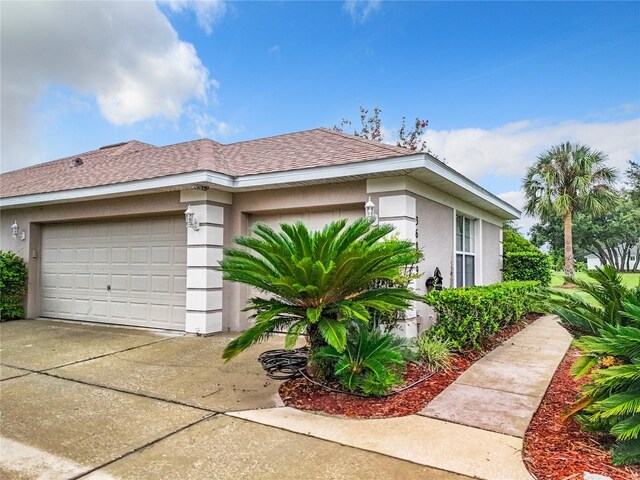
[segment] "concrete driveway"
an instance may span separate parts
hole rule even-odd
[[[0,324],[0,479],[63,478],[109,479],[113,478],[264,479],[348,479],[377,478],[453,480],[464,477],[383,455],[238,418],[238,412],[279,406],[278,383],[268,379],[255,359],[261,351],[282,347],[281,339],[274,339],[247,352],[225,365],[221,359],[221,351],[233,335],[202,337],[163,334],[159,332],[44,320],[22,320]]]

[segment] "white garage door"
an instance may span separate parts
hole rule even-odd
[[[280,223],[293,223],[297,221],[301,221],[311,230],[321,230],[329,222],[346,218],[350,222],[356,219],[364,216],[364,207],[356,206],[358,207],[346,207],[320,211],[302,211],[289,213],[252,214],[250,218],[250,226],[252,226],[257,222],[265,223],[277,230]]]
[[[183,330],[185,323],[186,259],[187,232],[182,217],[159,217],[150,219],[92,223],[56,224],[44,225],[42,229],[42,259],[41,263],[42,315],[46,317],[178,330]]]

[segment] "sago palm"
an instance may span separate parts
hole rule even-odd
[[[534,165],[528,168],[523,184],[526,201],[524,209],[528,214],[539,217],[559,216],[563,219],[564,229],[564,251],[565,259],[564,270],[567,277],[574,277],[572,233],[572,221],[574,212],[578,209],[596,215],[601,214],[618,202],[612,187],[616,179],[616,170],[606,165],[607,157],[601,152],[582,145],[567,142],[553,147],[540,155]]]
[[[321,231],[310,232],[302,223],[280,225],[282,232],[277,232],[263,223],[253,226],[254,236],[240,236],[235,242],[245,249],[226,248],[221,266],[225,280],[243,283],[259,289],[264,295],[250,299],[246,309],[253,312],[254,325],[228,344],[222,356],[228,360],[276,331],[286,330],[285,347],[292,348],[300,334],[306,333],[312,353],[320,347],[329,344],[339,352],[345,351],[347,340],[347,327],[350,322],[369,322],[370,310],[385,311],[409,308],[410,301],[418,298],[407,288],[371,288],[374,280],[395,278],[402,267],[415,263],[418,255],[413,242],[382,239],[393,231],[393,226],[387,225],[373,226],[368,219],[359,219],[348,225],[346,220],[332,222]]]
[[[599,330],[599,336],[584,336],[575,341],[575,345],[583,351],[583,355],[572,365],[572,373],[578,378],[584,375],[594,367],[599,366],[589,374],[590,381],[582,386],[582,394],[571,413],[579,412],[577,417],[586,429],[609,431],[617,440],[612,449],[614,464],[640,463],[640,302],[636,301],[623,302],[622,316],[627,319],[626,326],[608,324]]]
[[[585,272],[589,279],[583,280],[575,278],[571,280],[580,291],[589,294],[589,299],[569,291],[565,292],[552,288],[546,288],[537,295],[543,309],[559,316],[563,324],[574,333],[598,335],[599,330],[608,325],[616,326],[628,324],[630,320],[621,313],[624,302],[640,302],[640,289],[627,288],[623,283],[622,276],[611,266],[606,266]]]

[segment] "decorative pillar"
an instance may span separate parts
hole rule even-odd
[[[186,310],[186,324],[185,331],[189,333],[208,334],[223,331],[223,314],[222,273],[219,269],[219,263],[222,259],[223,253],[224,213],[225,205],[231,204],[231,193],[214,190],[194,189],[181,191],[180,199],[185,205],[185,210],[188,204],[194,213],[194,218],[199,222],[198,231],[188,227],[187,240]]]
[[[395,225],[394,235],[398,235],[400,239],[415,242],[418,246],[418,219],[416,211],[416,200],[413,196],[406,194],[399,194],[387,195],[381,193],[378,201],[379,205],[379,222]],[[406,311],[406,320],[398,324],[395,330],[396,334],[402,337],[409,338],[418,336],[418,311],[417,313],[415,302],[412,302],[412,307]],[[409,286],[415,290],[416,286],[416,281],[412,280]]]

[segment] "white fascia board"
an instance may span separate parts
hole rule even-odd
[[[489,192],[450,167],[427,154],[425,157],[425,167],[429,170],[459,186],[501,209],[519,218],[522,212],[503,200]]]
[[[122,195],[143,193],[151,191],[196,184],[213,184],[228,188],[233,187],[233,177],[213,172],[191,172],[182,174],[115,184],[76,189],[4,198],[0,199],[0,208],[19,207],[50,203],[58,203],[76,200],[89,200]]]
[[[240,176],[235,178],[234,187],[243,189],[282,184],[313,181],[327,179],[375,174],[391,172],[396,172],[400,170],[410,170],[424,167],[425,154],[416,154],[408,156],[395,157],[349,164],[309,168],[278,172]]]

